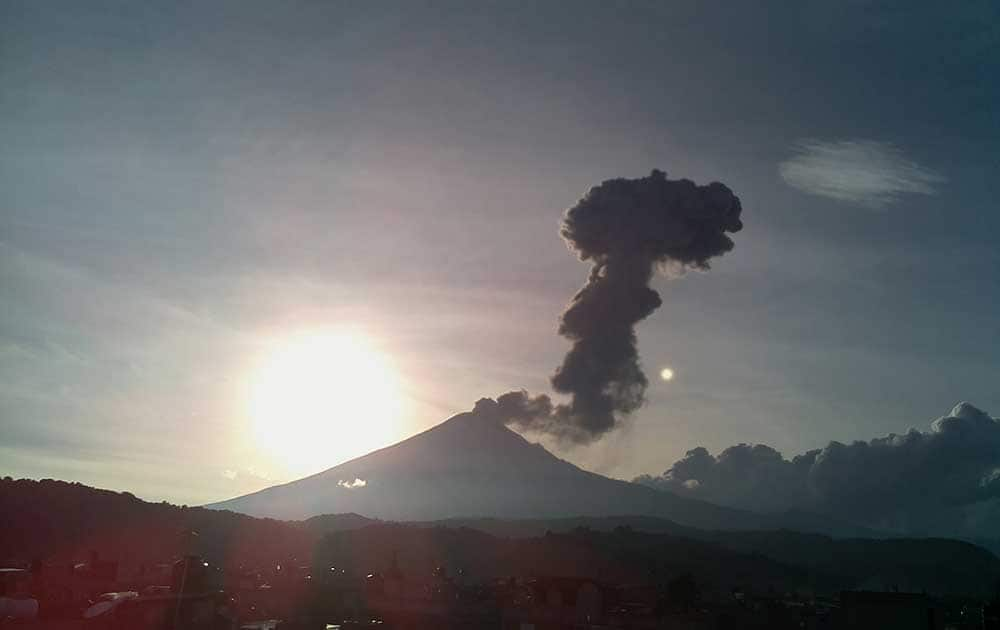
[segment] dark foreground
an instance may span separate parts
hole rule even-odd
[[[792,532],[713,532],[680,527],[668,521],[631,517],[535,522],[492,520],[413,524],[383,523],[348,514],[287,523],[224,512],[147,503],[130,496],[61,482],[0,481],[0,626],[62,629],[153,630],[382,628],[386,629],[479,628],[506,630],[692,628],[857,628],[1000,629],[1000,560],[984,549],[957,541],[928,539],[842,539]]]

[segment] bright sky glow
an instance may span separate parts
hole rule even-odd
[[[389,359],[366,336],[350,333],[314,331],[300,333],[277,341],[268,349],[251,377],[248,395],[249,414],[255,440],[260,451],[291,472],[301,474],[316,472],[397,441],[405,406],[399,377]]]

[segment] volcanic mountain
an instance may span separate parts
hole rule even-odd
[[[666,518],[686,526],[710,529],[766,529],[785,528],[845,535],[862,533],[824,518],[801,514],[765,515],[718,506],[589,472],[563,460],[483,414],[469,412],[458,415],[416,436],[306,478],[207,506],[262,517],[301,519],[323,514],[352,512],[372,518],[400,521],[427,521],[460,517],[537,518],[638,515]]]

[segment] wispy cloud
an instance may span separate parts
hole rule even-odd
[[[233,481],[239,480],[264,483],[275,481],[270,475],[253,467],[237,469],[224,469],[221,473],[223,478]]]
[[[909,159],[895,145],[869,140],[848,140],[830,141],[804,140],[795,145],[795,156],[779,164],[779,173],[786,183],[805,192],[874,208],[885,207],[895,202],[904,194],[935,194],[937,186],[947,181],[944,176]]]

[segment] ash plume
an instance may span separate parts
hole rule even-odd
[[[726,185],[716,182],[700,186],[687,179],[669,180],[663,171],[654,170],[649,176],[637,179],[613,178],[591,189],[576,205],[566,211],[559,233],[573,252],[592,265],[586,284],[578,291],[561,317],[558,332],[573,344],[550,381],[555,392],[570,395],[569,403],[554,405],[547,395],[532,397],[520,390],[499,396],[492,411],[514,428],[547,432],[565,441],[584,443],[600,438],[643,404],[648,381],[641,368],[636,342],[635,326],[663,303],[658,293],[648,286],[657,270],[679,273],[689,269],[709,270],[710,260],[731,250],[734,245],[728,234],[742,229],[740,201]]]

